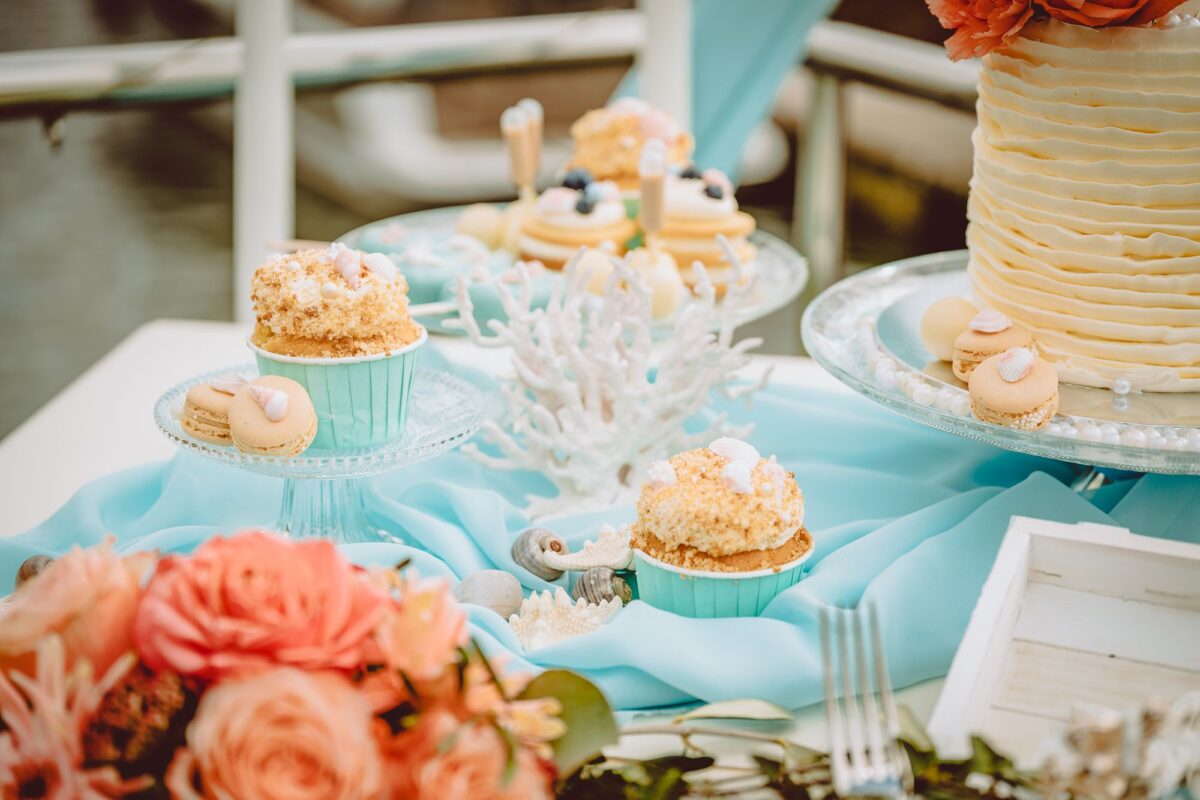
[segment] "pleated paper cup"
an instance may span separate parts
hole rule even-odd
[[[423,328],[420,338],[407,346],[391,352],[367,356],[335,358],[315,358],[286,356],[267,351],[246,340],[255,355],[260,374],[283,376],[296,381],[308,391],[318,418],[317,433],[311,448],[328,450],[354,448],[380,444],[397,439],[403,435],[407,421],[418,350],[428,339]]]
[[[776,569],[771,568],[746,572],[711,572],[673,566],[652,557],[640,550],[634,549],[634,554],[639,598],[656,607],[683,616],[702,618],[758,616],[776,596],[799,581],[803,572],[803,566],[812,553],[811,547],[803,556]]]

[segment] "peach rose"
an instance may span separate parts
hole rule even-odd
[[[1009,44],[1031,17],[1033,12],[1030,0],[926,0],[927,5],[943,27],[956,32],[944,43],[950,57],[954,61],[972,57],[980,57],[995,49]]]
[[[1115,25],[1140,25],[1162,17],[1186,0],[1036,0],[1037,4],[1051,16],[1062,21],[1096,27]]]
[[[370,800],[387,796],[383,792],[381,759],[373,734],[373,718],[370,708],[346,678],[334,673],[307,673],[285,666],[245,679],[230,679],[214,685],[203,696],[186,735],[186,747],[178,751],[167,776],[167,786],[175,800],[286,800]]]
[[[362,663],[364,645],[391,605],[389,595],[341,557],[332,543],[324,540],[292,541],[254,530],[227,538],[216,537],[203,545],[189,558],[163,558],[146,590],[134,622],[134,641],[145,662],[153,669],[168,668],[182,674],[212,679],[272,665],[289,665],[309,670],[332,669],[351,671]]]
[[[79,659],[90,661],[95,675],[104,674],[121,655],[133,647],[131,630],[141,591],[141,579],[155,558],[150,552],[124,557],[114,554],[111,537],[95,547],[84,549],[77,547],[50,563],[44,570],[14,593],[8,603],[0,604],[0,671],[15,669],[33,676],[38,644],[51,633],[57,633],[64,643],[68,669]]]
[[[504,778],[510,759],[510,746],[494,725],[478,721],[460,722],[454,714],[444,709],[435,708],[425,712],[416,728],[384,741],[385,772],[394,797],[415,800],[538,800],[552,797],[553,767],[525,747],[517,746],[513,755],[515,766],[506,783]]]

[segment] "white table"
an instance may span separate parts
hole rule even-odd
[[[104,475],[142,463],[168,458],[177,450],[158,430],[152,418],[153,404],[165,389],[198,373],[253,361],[244,343],[249,328],[240,324],[162,319],[142,326],[0,442],[0,473],[5,479],[5,513],[0,524],[0,536],[13,535],[35,526],[59,508],[84,484]],[[754,358],[753,373],[770,363],[774,369],[772,381],[849,391],[808,358],[759,356]],[[461,338],[435,337],[434,343],[450,360],[494,373],[503,370],[507,363],[502,350],[480,350]],[[787,735],[812,747],[824,747],[823,715],[817,706],[800,712]],[[900,692],[898,697],[923,720],[927,720],[943,681],[934,680]],[[671,738],[640,737],[629,743],[641,754],[678,746]],[[661,715],[638,715],[632,724],[661,724],[668,719]]]

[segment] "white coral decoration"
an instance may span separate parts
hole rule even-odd
[[[657,343],[652,338],[652,293],[628,261],[616,261],[600,298],[587,292],[589,270],[579,267],[580,254],[570,260],[545,309],[531,309],[533,294],[529,272],[519,263],[517,286],[495,285],[508,322],[488,321],[492,335],[484,335],[475,319],[466,281],[459,280],[456,294],[460,325],[479,347],[511,347],[513,375],[501,384],[511,417],[511,433],[492,421],[484,422],[483,433],[503,453],[501,458],[488,456],[469,444],[463,451],[494,468],[541,470],[558,488],[557,498],[529,497],[528,513],[536,517],[586,505],[596,506],[632,500],[652,461],[708,443],[720,435],[745,436],[752,426],[732,427],[722,413],[701,430],[689,435],[683,424],[709,402],[712,390],[728,398],[748,396],[766,384],[769,368],[756,382],[736,387],[730,385],[735,373],[749,363],[747,352],[762,343],[756,337],[733,343],[737,315],[752,289],[752,280],[742,281],[742,263],[722,236],[721,241],[734,274],[726,296],[719,304],[704,268],[697,262],[698,293],[675,318],[673,332]]]
[[[573,601],[562,588],[556,587],[551,594],[549,590],[533,594],[522,601],[518,612],[510,617],[509,622],[523,650],[527,652],[546,647],[572,637],[599,630],[623,605],[618,597],[595,604],[590,604],[584,599]]]

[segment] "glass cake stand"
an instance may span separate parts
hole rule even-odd
[[[753,294],[737,316],[737,325],[743,325],[770,315],[794,301],[804,289],[809,279],[808,261],[785,241],[771,234],[757,230],[748,239],[758,248],[757,273]],[[448,238],[454,235],[456,222],[465,206],[455,206],[409,213],[373,222],[350,231],[338,239],[348,246],[361,249],[364,242],[379,240],[379,231],[398,224],[411,233],[417,233],[426,238]],[[440,315],[435,317],[423,317],[419,320],[433,333],[463,335],[461,329],[442,324],[452,315]],[[404,270],[403,239],[387,250]],[[656,334],[669,334],[674,330],[671,319],[655,322]],[[449,282],[458,274],[467,274],[466,269],[446,275]]]
[[[1040,431],[1020,431],[984,423],[971,416],[967,389],[944,363],[932,359],[919,337],[919,323],[928,305],[941,296],[968,296],[967,251],[961,250],[917,257],[874,268],[839,282],[818,296],[806,311],[801,325],[805,349],[828,371],[850,387],[889,408],[923,424],[1016,451],[1097,467],[1161,473],[1200,474],[1200,393],[1119,394],[1111,390],[1061,385],[1059,415]]]
[[[417,370],[410,398],[411,405],[405,435],[401,439],[380,445],[351,449],[326,450],[310,449],[295,457],[277,457],[246,454],[230,445],[211,444],[192,437],[183,431],[179,420],[187,390],[220,375],[237,372],[248,378],[258,372],[251,363],[203,374],[172,387],[158,399],[153,413],[159,429],[181,449],[224,464],[284,480],[284,489],[276,529],[294,537],[324,537],[340,543],[392,541],[393,537],[369,523],[363,501],[362,478],[420,462],[458,447],[474,435],[484,418],[485,400],[483,392],[465,380],[441,371]]]

